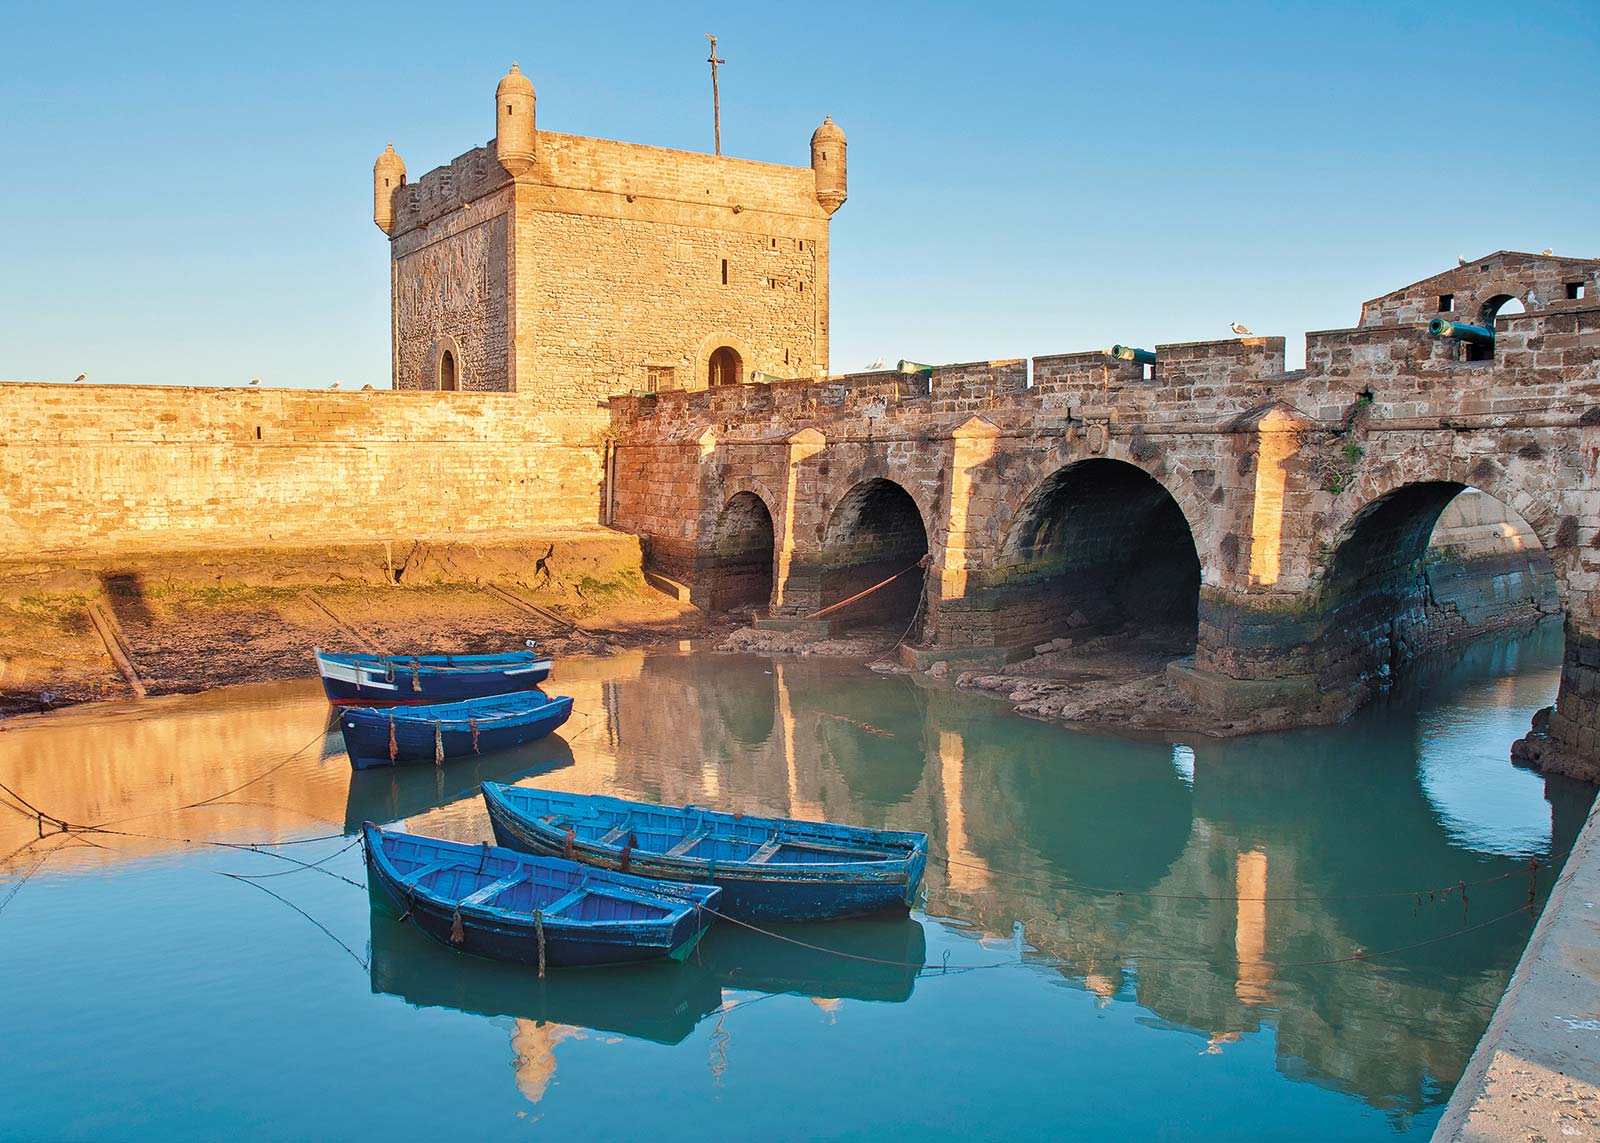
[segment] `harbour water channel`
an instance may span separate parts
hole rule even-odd
[[[47,836],[16,806],[0,813],[0,1043],[0,1139],[709,1139],[1426,1139],[1500,996],[1551,881],[1587,810],[1592,788],[1511,768],[1506,749],[1557,689],[1561,631],[1549,628],[1477,645],[1335,728],[1238,739],[1123,740],[1026,720],[994,700],[834,661],[730,657],[682,649],[561,662],[549,689],[574,696],[577,714],[560,735],[508,756],[352,775],[314,680],[81,708],[0,724],[0,781],[47,813],[106,832]],[[908,917],[789,928],[778,937],[720,927],[685,965],[550,974],[459,957],[369,907],[356,831],[364,819],[473,842],[490,837],[475,786],[484,778],[735,810],[929,831],[934,852],[923,905]]]

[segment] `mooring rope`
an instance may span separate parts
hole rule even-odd
[[[856,594],[816,611],[804,618],[816,619],[854,603],[877,591],[912,571],[929,566],[930,558],[927,554],[915,563],[884,580]]]
[[[977,964],[950,964],[948,950],[940,963],[902,961],[847,952],[803,941],[742,920],[702,905],[695,905],[717,918],[782,943],[852,961],[939,975],[970,972],[1020,965],[1042,965],[1059,969],[1076,970],[1082,966],[1061,958],[1038,954],[1027,960],[1008,960]],[[1501,923],[1513,917],[1531,915],[1532,910],[1524,905],[1475,924],[1432,937],[1379,950],[1362,950],[1342,956],[1306,961],[1261,961],[1262,966],[1275,971],[1334,966],[1375,960],[1442,943]],[[1217,969],[1227,969],[1237,963],[1233,961],[1220,962],[1178,955],[1130,953],[1122,954],[1121,960],[1136,963],[1160,962],[1199,965]]]
[[[1539,868],[1547,868],[1571,854],[1570,848],[1533,860],[1521,869],[1470,881],[1460,880],[1452,884],[1431,888],[1390,890],[1340,894],[1291,894],[1252,896],[1229,894],[1191,894],[1133,890],[1092,885],[1053,875],[1035,875],[1016,870],[997,869],[988,865],[956,860],[946,855],[930,852],[927,860],[937,864],[983,872],[996,876],[1082,892],[1108,896],[1163,900],[1241,903],[1376,900],[1414,898],[1416,905],[1446,901],[1468,889],[1524,877],[1536,880]]]
[[[292,909],[314,925],[343,949],[365,971],[370,970],[370,962],[356,953],[351,947],[327,927],[296,904],[265,886],[236,874],[213,870],[217,875],[247,884],[275,898]]]

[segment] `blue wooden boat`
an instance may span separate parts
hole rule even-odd
[[[534,857],[484,844],[470,845],[382,829],[369,822],[362,827],[370,889],[378,905],[388,904],[438,942],[457,950],[497,960],[553,966],[601,965],[665,958],[683,960],[711,924],[721,891],[709,886],[655,883],[646,879],[605,871],[557,858]]]
[[[532,651],[487,655],[435,655],[415,656],[332,653],[313,648],[319,672],[328,700],[336,705],[357,704],[361,705],[430,704],[531,690],[549,676],[553,661]]]
[[[339,721],[353,769],[362,770],[382,766],[440,762],[510,749],[546,736],[568,721],[573,701],[565,696],[549,697],[538,691],[425,706],[385,707],[346,707],[339,711]]]
[[[587,864],[656,879],[716,885],[723,890],[722,909],[730,917],[776,921],[821,920],[907,909],[915,899],[925,868],[928,840],[924,833],[891,831],[726,813],[694,806],[679,808],[485,782],[482,788],[494,834],[501,845],[529,853],[570,857]]]

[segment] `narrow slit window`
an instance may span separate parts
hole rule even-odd
[[[724,258],[721,262],[721,284],[725,286],[728,284],[728,261]]]

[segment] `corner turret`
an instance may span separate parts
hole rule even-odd
[[[393,198],[395,190],[406,185],[406,170],[404,162],[394,149],[391,142],[377,159],[373,168],[374,185],[374,223],[387,234],[392,233],[393,219]]]
[[[817,200],[831,216],[847,199],[846,140],[844,132],[832,121],[831,115],[825,117],[824,123],[817,128],[811,139],[811,153]]]
[[[533,86],[514,62],[510,71],[497,85],[495,153],[500,164],[515,177],[524,174],[535,165],[537,153],[537,137],[535,107],[536,98]]]

